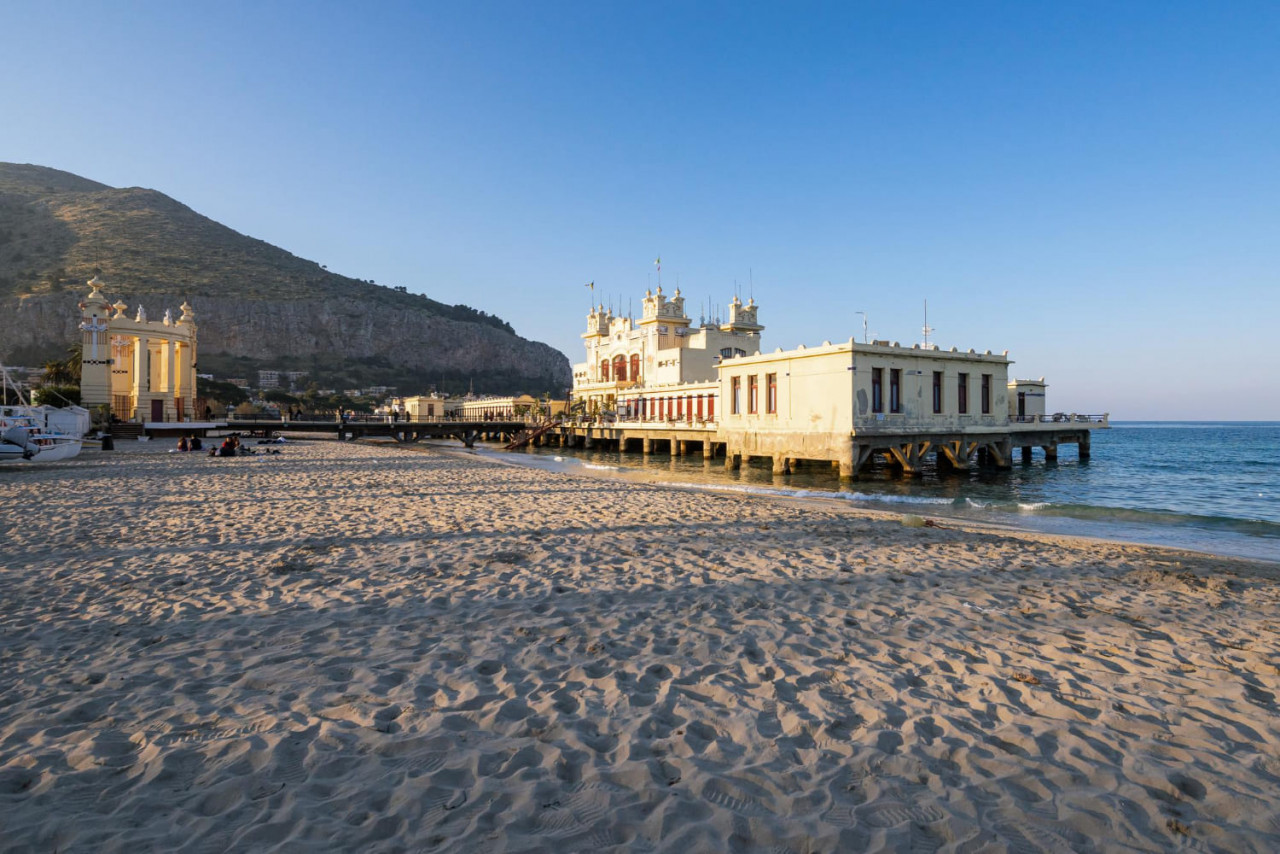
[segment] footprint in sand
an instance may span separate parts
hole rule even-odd
[[[861,815],[868,824],[874,827],[885,828],[892,827],[908,821],[924,824],[941,820],[946,816],[942,809],[932,804],[915,805],[897,801],[885,801],[868,806],[862,810]]]
[[[773,815],[759,801],[743,793],[737,795],[731,794],[725,785],[718,781],[712,781],[704,787],[702,795],[705,800],[715,805],[734,813],[745,816],[760,816]]]
[[[568,793],[546,807],[538,817],[538,824],[546,833],[557,836],[573,835],[609,816],[612,806],[612,795],[622,790],[610,784],[597,782],[593,783],[581,783],[571,788]]]
[[[776,739],[783,733],[783,728],[777,713],[777,704],[773,701],[765,701],[760,712],[757,717],[757,731],[761,737],[770,740]]]
[[[1012,816],[999,817],[993,827],[997,834],[1008,843],[1008,850],[1013,854],[1072,854],[1079,851],[1092,850],[1092,846],[1082,839],[1076,841],[1085,843],[1086,847],[1074,847],[1064,838],[1052,830]]]

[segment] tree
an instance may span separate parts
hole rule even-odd
[[[198,395],[218,402],[232,408],[249,400],[248,394],[241,388],[231,383],[202,379],[197,379]]]
[[[74,385],[57,385],[45,383],[32,391],[32,401],[34,405],[45,405],[60,407],[79,405],[81,401],[81,391],[79,387]]]
[[[262,395],[263,399],[269,402],[275,403],[296,404],[300,402],[298,398],[281,389],[271,389],[265,391]]]
[[[40,381],[40,386],[65,386],[74,385],[76,381],[66,361],[60,360],[52,360],[44,363],[42,377]]]

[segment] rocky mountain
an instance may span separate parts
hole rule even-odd
[[[33,364],[62,354],[78,337],[76,304],[86,291],[83,284],[97,272],[107,283],[107,296],[145,307],[153,317],[188,300],[195,309],[200,335],[200,371],[249,375],[257,368],[308,370],[320,383],[393,385],[406,392],[425,391],[430,385],[454,392],[472,385],[481,392],[561,392],[572,382],[567,358],[552,347],[518,337],[506,321],[462,305],[449,305],[418,295],[331,273],[318,264],[214,222],[160,192],[138,188],[116,189],[72,174],[40,166],[0,163],[0,332],[0,359],[11,364]]]

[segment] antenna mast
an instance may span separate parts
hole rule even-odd
[[[929,337],[935,330],[928,325],[927,310],[927,298],[924,301],[924,325],[922,328],[924,338],[923,345],[923,349],[930,349]]]

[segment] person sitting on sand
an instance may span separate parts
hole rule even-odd
[[[234,457],[236,454],[236,448],[233,442],[233,437],[230,436],[225,438],[217,452],[218,457]]]
[[[180,439],[177,446],[177,450],[180,452],[186,452],[190,449],[188,439],[186,435],[183,435]]]
[[[203,446],[202,439],[198,436],[193,435],[190,438],[188,446],[190,451],[198,451],[203,450]]]

